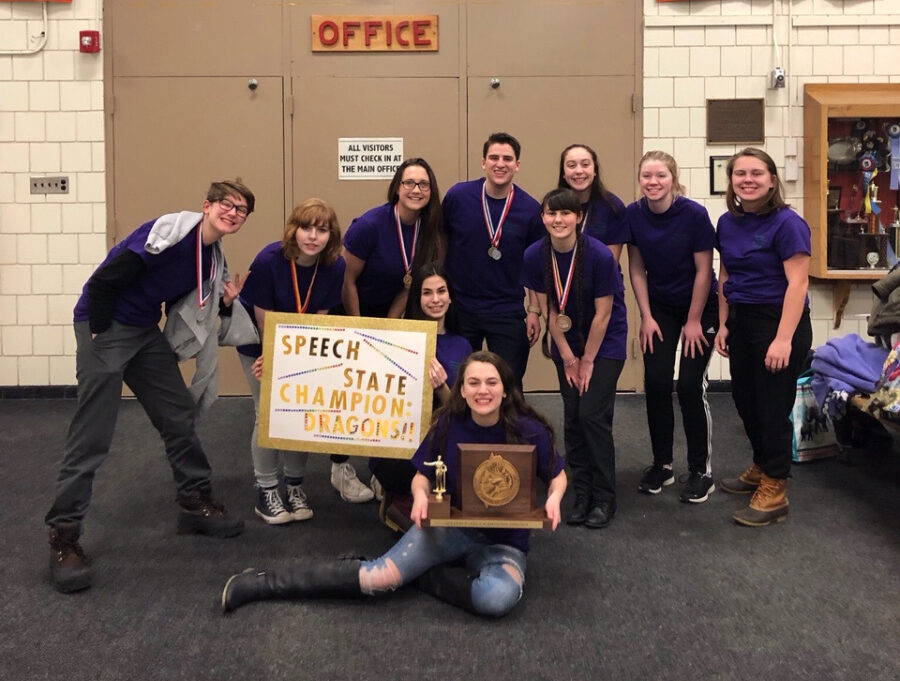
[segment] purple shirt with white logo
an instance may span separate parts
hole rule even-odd
[[[728,212],[720,216],[717,227],[716,246],[729,277],[723,285],[723,291],[728,304],[749,304],[782,305],[788,284],[782,263],[798,253],[811,254],[811,241],[809,225],[793,210],[787,207],[762,215],[747,213],[739,216]]]

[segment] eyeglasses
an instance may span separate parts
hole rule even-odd
[[[411,179],[401,180],[400,185],[406,189],[410,191],[417,187],[422,191],[430,191],[431,185],[430,181],[426,180],[416,181]]]
[[[247,217],[250,211],[246,205],[238,205],[227,199],[223,199],[218,201],[220,205],[225,213],[235,210],[238,215],[243,218]]]

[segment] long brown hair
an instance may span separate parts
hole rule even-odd
[[[446,449],[450,417],[470,417],[470,409],[461,392],[468,366],[474,362],[480,362],[490,364],[496,368],[501,380],[505,396],[501,401],[500,418],[505,430],[507,444],[517,444],[523,442],[519,432],[518,422],[521,417],[527,417],[537,422],[547,430],[550,438],[550,445],[555,457],[555,432],[549,421],[526,402],[517,384],[513,373],[506,361],[493,352],[481,350],[472,353],[458,366],[457,379],[451,389],[449,401],[436,412],[434,421],[436,425],[431,430],[428,437],[435,437],[442,450]]]
[[[740,200],[735,194],[731,180],[735,162],[742,157],[752,157],[761,160],[766,166],[774,180],[773,186],[768,193],[764,207],[758,214],[763,215],[789,206],[784,197],[784,189],[777,171],[776,163],[766,152],[758,148],[747,147],[730,158],[726,166],[726,172],[728,179],[728,184],[726,192],[726,204],[730,213],[740,216],[744,213]]]
[[[404,160],[395,172],[387,191],[387,200],[393,207],[398,203],[400,185],[405,169],[411,166],[419,166],[426,171],[430,185],[430,192],[429,201],[420,213],[420,230],[413,262],[411,266],[414,272],[429,262],[441,262],[445,251],[444,244],[443,215],[439,190],[436,177],[430,165],[422,158],[414,157]]]

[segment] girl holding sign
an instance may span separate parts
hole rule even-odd
[[[555,361],[564,408],[565,440],[568,463],[573,473],[575,503],[566,523],[597,529],[607,526],[616,513],[615,482],[615,452],[612,431],[616,385],[625,360],[627,325],[622,278],[612,252],[597,240],[581,233],[582,207],[577,195],[569,189],[554,189],[542,201],[542,217],[547,233],[546,238],[530,246],[524,254],[523,285],[536,292],[547,324],[544,340],[544,354]],[[548,347],[548,333],[553,343]]]
[[[492,352],[480,351],[469,356],[459,368],[460,378],[453,386],[449,400],[411,461],[417,470],[412,485],[414,501],[411,515],[415,525],[384,555],[374,560],[351,559],[265,571],[249,569],[228,579],[222,594],[222,606],[226,613],[254,600],[326,597],[350,597],[388,593],[409,582],[444,601],[482,616],[497,617],[507,614],[522,597],[530,531],[519,529],[483,529],[448,527],[422,527],[422,521],[428,517],[429,494],[435,473],[433,463],[439,454],[445,457],[447,489],[457,489],[458,443],[528,443],[536,446],[538,475],[549,485],[545,510],[554,530],[560,521],[560,503],[567,485],[563,461],[555,452],[553,430],[549,423],[526,403],[506,362]]]
[[[339,304],[345,264],[340,254],[340,229],[334,209],[319,198],[311,198],[296,206],[287,221],[281,241],[271,243],[262,249],[253,262],[239,299],[255,319],[262,339],[266,311],[326,314],[330,308]],[[279,524],[309,519],[313,514],[302,486],[309,453],[265,448],[257,442],[262,348],[258,344],[237,347],[254,402],[255,421],[251,439],[251,448],[257,491],[255,514],[268,524]],[[283,500],[278,490],[280,464],[283,468],[286,495]],[[357,480],[357,484],[364,490],[369,490]]]
[[[344,237],[344,257],[347,263],[343,284],[342,299],[344,312],[349,315],[358,316],[399,318],[405,309],[413,272],[426,263],[443,260],[444,252],[441,203],[436,178],[429,164],[422,158],[411,158],[404,161],[397,169],[387,191],[387,203],[369,210],[350,224]]]

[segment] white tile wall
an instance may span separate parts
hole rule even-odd
[[[655,24],[644,30],[644,60],[653,64],[655,71],[644,85],[645,149],[662,149],[674,154],[681,169],[681,178],[691,196],[706,205],[714,222],[725,209],[722,198],[708,196],[708,156],[734,153],[731,146],[707,146],[705,140],[705,99],[745,97],[766,98],[766,149],[780,165],[785,160],[785,141],[792,138],[798,149],[797,159],[802,166],[802,89],[805,82],[900,82],[900,26],[885,25],[878,17],[900,16],[900,0],[791,0],[790,8],[782,0],[729,0],[659,4],[656,0],[644,0],[644,12]],[[867,334],[865,318],[873,300],[867,283],[854,286],[840,328],[833,329],[832,285],[812,284],[810,293],[815,345],[849,333]],[[789,89],[774,91],[767,90],[768,74],[779,64],[788,71]],[[786,183],[786,192],[792,204],[802,213],[802,170],[798,182]],[[822,18],[822,26],[791,27],[787,10],[795,17]],[[709,379],[728,379],[727,363],[714,359],[710,366]],[[779,42],[782,63],[778,64],[772,41],[774,1],[774,32]],[[845,16],[858,17],[858,22],[844,26],[828,20]],[[768,17],[767,25],[746,24],[746,17]],[[688,67],[685,73],[684,49],[688,50]],[[734,25],[723,22],[723,17],[733,17]],[[665,26],[666,17],[672,17],[672,26]],[[673,25],[687,20],[693,25]]]
[[[0,55],[0,352],[0,385],[74,385],[74,342],[70,342],[72,309],[84,281],[106,252],[105,199],[105,148],[103,108],[102,55],[77,53],[77,31],[100,28],[100,2],[75,2],[68,4],[48,3],[48,42],[41,52],[30,55]],[[43,26],[41,3],[0,3],[0,51],[32,49]],[[31,195],[30,176],[67,175],[71,186],[69,195]]]

